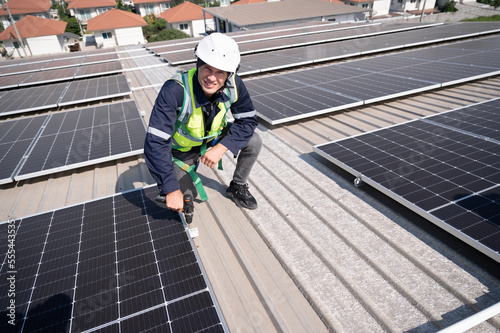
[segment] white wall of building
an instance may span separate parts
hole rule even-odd
[[[392,0],[390,8],[391,11],[398,11],[402,12],[405,11],[422,10],[425,2],[425,9],[431,9],[435,7],[436,0]]]
[[[31,51],[32,55],[38,55],[59,53],[64,51],[64,42],[62,36],[52,35],[51,36],[31,37],[26,39],[29,47]]]
[[[114,30],[102,30],[98,31],[94,31],[95,40],[96,44],[97,45],[103,48],[112,47],[117,46],[116,35]]]
[[[145,44],[145,41],[141,27],[132,27],[130,28],[125,28],[117,29],[115,30],[116,38],[118,45],[119,46],[130,45]]]
[[[391,0],[375,0],[373,3],[373,16],[384,15],[385,15],[389,14],[389,10],[391,5]]]
[[[142,18],[143,17],[149,14],[159,15],[161,13],[170,8],[170,4],[169,2],[166,2],[162,3],[157,3],[143,4],[139,4],[135,5],[135,9],[139,14]]]

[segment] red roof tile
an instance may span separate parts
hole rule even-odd
[[[87,25],[87,30],[90,31],[102,30],[111,29],[133,27],[138,27],[148,25],[145,21],[140,15],[133,13],[114,8],[98,16],[88,20]]]
[[[52,5],[50,0],[10,0],[7,5],[12,15],[27,14],[46,12],[48,12]],[[8,14],[4,4],[0,10],[0,16],[7,16]]]
[[[203,19],[203,8],[197,5],[190,2],[185,2],[165,11],[160,14],[160,16],[170,23],[197,20]],[[206,12],[206,19],[214,17]]]
[[[41,18],[29,15],[23,18],[17,22],[15,24],[21,38],[34,37],[54,35],[63,34],[66,28],[67,22],[60,21],[49,19]],[[0,40],[18,39],[17,38],[14,27],[11,25],[0,34]]]
[[[70,9],[76,8],[81,9],[86,8],[107,7],[111,7],[109,6],[115,7],[116,5],[116,0],[74,0],[69,4],[67,8]]]

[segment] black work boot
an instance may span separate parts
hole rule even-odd
[[[226,191],[227,195],[233,198],[236,203],[240,206],[251,210],[256,209],[258,205],[255,198],[251,195],[248,188],[248,184],[241,185],[234,183],[232,180],[230,184]]]

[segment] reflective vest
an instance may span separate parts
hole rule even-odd
[[[207,133],[205,133],[205,128],[203,112],[201,107],[195,107],[193,87],[193,78],[197,68],[194,68],[189,71],[184,73],[178,73],[171,79],[176,81],[184,87],[184,98],[182,107],[178,111],[173,138],[172,147],[184,152],[188,151],[193,147],[202,146],[202,156],[206,147],[203,144],[212,140],[220,135],[223,129],[227,125],[226,116],[227,112],[232,104],[236,101],[238,96],[236,88],[234,76],[229,79],[223,92],[230,98],[227,102],[218,102],[217,106],[219,110],[213,120],[211,127]]]

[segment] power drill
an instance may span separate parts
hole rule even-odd
[[[185,219],[187,224],[191,224],[192,222],[194,211],[194,207],[193,198],[191,194],[185,194],[183,198],[184,203],[183,207]],[[166,195],[157,194],[156,199],[155,199],[157,202],[166,203]]]

